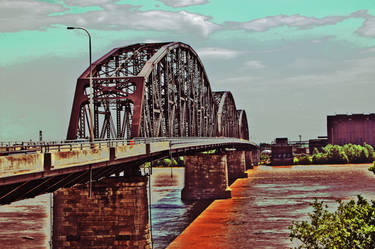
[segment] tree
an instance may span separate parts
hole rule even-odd
[[[301,249],[326,249],[330,248],[345,249],[371,249],[375,248],[375,202],[371,200],[371,205],[363,196],[359,196],[357,201],[352,200],[348,202],[337,201],[338,207],[336,211],[330,212],[327,205],[322,201],[315,200],[311,205],[313,208],[313,212],[308,214],[309,221],[294,222],[289,226],[290,232],[289,236],[291,240],[296,239],[301,240],[301,245],[294,248]],[[368,169],[375,174],[375,164]]]
[[[337,145],[329,146],[327,145],[324,149],[328,148],[327,149],[327,157],[329,162],[332,163],[344,163],[344,164],[349,162],[347,155],[346,155],[344,150],[341,146]]]
[[[302,155],[298,157],[294,157],[294,164],[307,165],[313,164],[312,163],[312,157],[308,155]]]
[[[369,204],[363,197],[359,196],[357,202],[353,200],[346,203],[341,201],[337,201],[339,205],[335,212],[330,212],[327,205],[322,201],[316,200],[311,204],[314,210],[309,216],[311,221],[294,222],[289,228],[291,230],[290,235],[291,240],[298,239],[304,244],[294,248],[302,249],[306,248],[313,249],[327,248],[348,249],[352,249],[357,248],[370,249],[374,248],[375,242],[375,203]]]
[[[365,147],[368,151],[368,158],[367,162],[373,162],[375,159],[375,155],[374,148],[370,145],[366,143],[364,143],[363,147]]]

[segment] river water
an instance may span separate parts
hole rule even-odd
[[[232,186],[232,199],[216,201],[212,203],[202,202],[195,202],[185,203],[181,201],[180,194],[184,184],[184,168],[155,168],[151,178],[152,189],[151,202],[152,209],[151,213],[154,248],[164,248],[184,230],[200,212],[210,205],[170,246],[170,248],[287,248],[296,244],[288,239],[288,227],[292,221],[306,219],[308,213],[311,209],[308,204],[315,198],[327,200],[333,208],[336,199],[355,199],[356,195],[360,194],[370,199],[375,199],[375,176],[367,170],[369,165],[338,165],[334,166],[303,166],[277,167],[261,166],[249,171],[249,178],[237,180]],[[36,198],[17,202],[0,207],[0,247],[6,249],[23,248],[49,248],[50,232],[50,195],[43,195]]]
[[[151,178],[151,205],[152,209],[151,212],[153,235],[153,242],[154,248],[164,248],[184,230],[211,202],[204,201],[198,202],[181,202],[181,191],[184,185],[184,168],[179,168],[153,168]],[[39,249],[50,248],[49,244],[51,235],[50,209],[51,195],[45,194],[32,199],[23,200],[4,206],[0,206],[0,249]]]
[[[224,248],[228,249],[249,248],[288,248],[299,245],[297,241],[291,242],[288,237],[289,233],[288,226],[294,221],[307,219],[307,213],[313,211],[309,204],[315,198],[325,200],[331,209],[337,207],[336,199],[346,200],[353,199],[359,194],[370,199],[375,199],[375,176],[367,170],[370,165],[334,165],[330,166],[304,166],[276,167],[262,166],[250,171],[248,179],[238,179],[232,186],[232,199],[214,201],[167,249],[196,248]]]

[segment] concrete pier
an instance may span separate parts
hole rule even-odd
[[[246,169],[253,169],[254,164],[253,159],[253,151],[245,151],[245,157]]]
[[[89,185],[77,185],[73,187],[60,189],[54,193],[53,220],[53,248],[68,248],[72,249],[87,248],[138,248],[147,249],[151,248],[150,239],[147,193],[147,177],[111,177],[92,184],[92,194],[89,198]]]
[[[245,173],[246,169],[245,152],[246,151],[229,151],[231,152],[227,152],[227,160],[228,174],[228,178],[229,184],[233,183],[237,178],[247,178],[247,173]]]
[[[202,155],[190,156],[184,156],[185,170],[185,186],[182,192],[182,199],[185,200],[217,199],[227,198],[231,198],[231,191],[228,185],[227,156],[226,154],[200,154]]]

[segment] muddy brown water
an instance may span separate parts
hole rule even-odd
[[[158,168],[153,170],[152,181],[152,221],[154,248],[166,248],[171,241],[170,248],[287,248],[296,244],[288,240],[288,227],[292,221],[306,219],[308,212],[312,210],[309,204],[315,197],[330,202],[330,207],[335,208],[335,199],[355,199],[358,193],[370,199],[375,199],[375,176],[367,170],[370,165],[332,165],[330,166],[306,166],[274,167],[262,166],[249,171],[249,178],[237,180],[232,186],[232,199],[216,201],[212,203],[206,202],[181,202],[180,193],[184,184],[184,169],[180,168],[171,170],[167,168]],[[43,195],[36,198],[21,201],[0,207],[0,248],[8,249],[21,248],[49,248],[50,232],[50,195]],[[208,205],[208,208],[200,214]]]
[[[309,204],[315,198],[325,200],[331,209],[337,206],[336,199],[346,200],[353,199],[359,194],[371,199],[375,199],[375,176],[367,170],[370,165],[333,165],[325,166],[258,167],[249,172],[249,179],[238,179],[232,186],[232,199],[214,201],[167,249],[182,248],[237,248],[288,248],[298,245],[297,241],[291,242],[288,237],[289,233],[288,226],[294,221],[307,219],[307,213],[313,211]]]

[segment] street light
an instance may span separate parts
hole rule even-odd
[[[83,30],[87,33],[89,40],[89,67],[90,71],[89,84],[89,92],[90,90],[89,97],[89,108],[90,126],[90,142],[92,143],[94,139],[93,130],[93,98],[94,92],[93,88],[92,75],[92,62],[91,43],[91,36],[87,29],[86,29],[82,27],[72,27],[71,26],[67,27],[68,30],[79,29]]]

